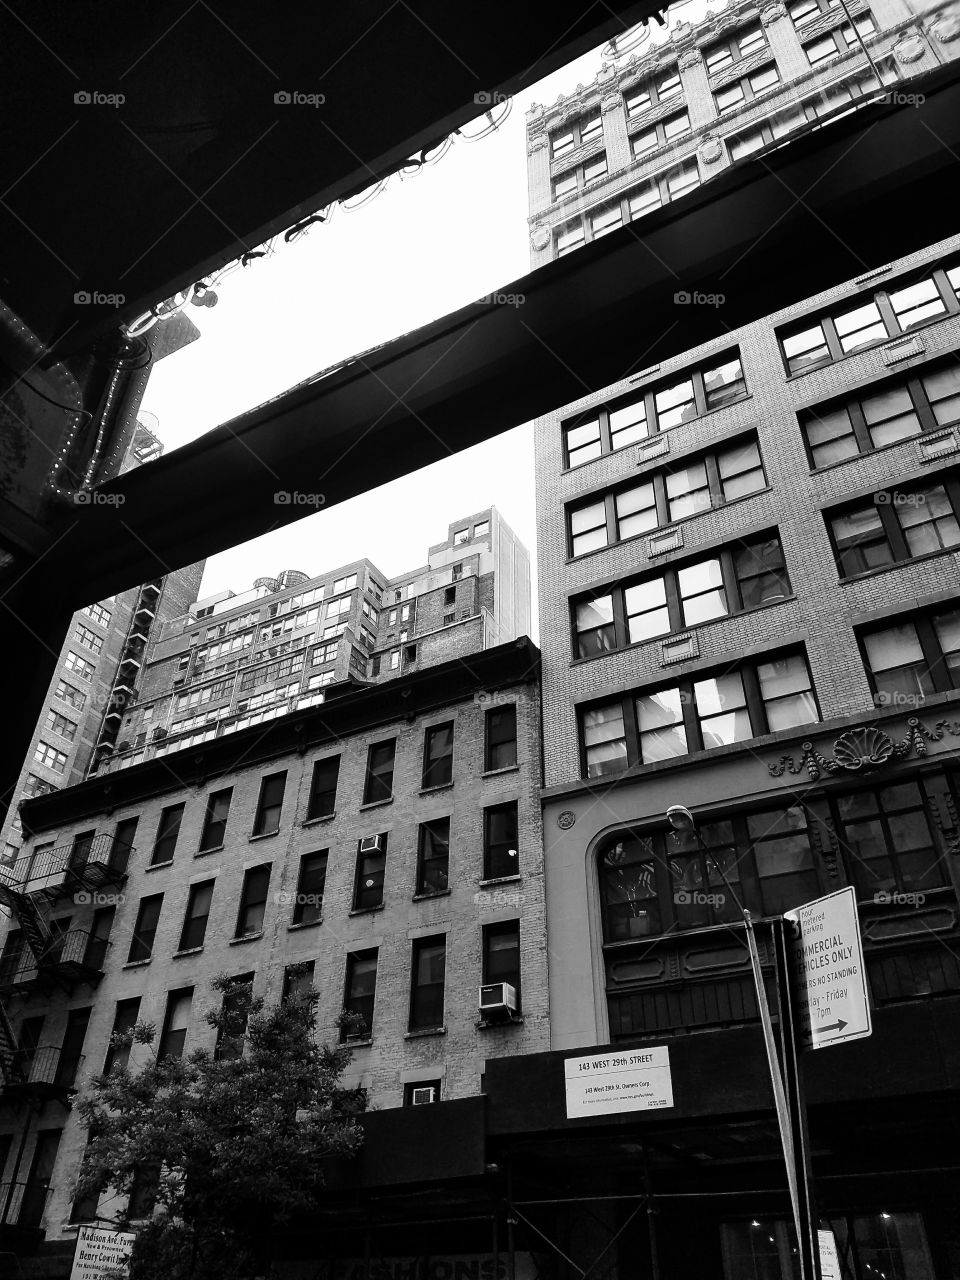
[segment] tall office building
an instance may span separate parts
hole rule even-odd
[[[815,1189],[823,1222],[834,1230],[845,1277],[951,1277],[960,1263],[954,1121],[959,1058],[953,1033],[960,1007],[958,871],[960,578],[960,238],[894,262],[659,364],[647,352],[625,378],[537,420],[536,444],[545,778],[543,794],[552,1052],[489,1066],[490,1112],[503,1117],[515,1196],[539,1203],[537,1226],[580,1268],[601,1253],[616,1276],[795,1277],[796,1243],[738,898],[756,918],[766,983],[775,992],[772,920],[799,904],[852,887],[859,908],[873,1035],[803,1055]],[[626,62],[606,64],[594,82],[528,117],[533,260],[537,264],[627,224],[642,238],[644,216],[719,170],[848,110],[880,88],[841,8],[803,0],[785,7],[734,5]],[[917,18],[906,4],[855,5],[854,20],[882,77],[909,94],[912,73],[956,54],[957,12],[946,6]],[[813,1015],[834,1033],[858,973],[843,964]],[[723,302],[681,294],[663,325],[683,324],[686,308]],[[676,804],[692,811],[697,831],[673,832],[665,812]]]
[[[318,576],[288,570],[237,595],[227,592],[194,603],[149,642],[112,749],[102,749],[87,779],[24,806],[25,851],[2,895],[15,917],[0,956],[1,1150],[7,1224],[69,1247],[77,1226],[119,1207],[75,1200],[74,1189],[86,1136],[65,1105],[84,1078],[103,1069],[110,1033],[142,1018],[157,1023],[159,1052],[179,1054],[203,1045],[226,1053],[202,1015],[214,999],[210,981],[223,972],[274,1002],[302,982],[319,990],[319,1035],[333,1041],[344,1007],[362,1017],[348,1081],[364,1085],[375,1108],[369,1144],[389,1143],[381,1158],[365,1157],[365,1184],[413,1196],[408,1218],[462,1213],[466,1166],[485,1205],[482,1079],[486,1060],[548,1048],[540,816],[539,654],[525,635],[530,617],[528,553],[493,508],[452,523],[423,566],[392,579],[367,560],[353,560]],[[333,1214],[324,1246],[351,1257],[350,1231],[365,1230],[370,1218],[354,1187]],[[382,1114],[408,1108],[383,1136]]]

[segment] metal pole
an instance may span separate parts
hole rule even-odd
[[[507,1234],[508,1256],[508,1280],[516,1280],[515,1233],[514,1234],[515,1221],[512,1190],[512,1169],[508,1162],[507,1169]]]
[[[3,1208],[3,1213],[0,1219],[0,1224],[8,1224],[8,1216],[21,1167],[25,1148],[30,1128],[30,1114],[26,1118],[14,1166],[11,1172],[11,1177],[7,1194]]]
[[[814,1192],[805,1096],[803,1085],[800,1048],[797,1032],[797,1012],[794,1006],[794,993],[790,976],[790,942],[787,922],[780,917],[772,925],[777,967],[781,1041],[785,1082],[792,1115],[793,1139],[799,1177],[800,1230],[798,1227],[798,1245],[802,1274],[808,1274],[815,1280],[821,1280],[818,1231],[819,1219]]]
[[[850,24],[851,29],[860,45],[863,52],[877,79],[879,87],[883,88],[883,82],[878,68],[874,62],[860,32],[857,30],[854,19],[851,13],[846,0],[838,0],[839,5],[842,9]]]
[[[693,833],[703,854],[713,863],[733,901],[741,913],[745,928],[747,946],[753,977],[778,1125],[783,1152],[793,1217],[798,1240],[804,1238],[799,1187],[801,1177],[798,1167],[793,1132],[793,1122],[787,1100],[776,1043],[774,1038],[771,1014],[751,915],[731,885],[719,861],[706,846],[698,828],[694,824]],[[801,1280],[819,1280],[818,1272],[810,1270],[804,1261],[804,1253],[801,1249]],[[779,987],[780,963],[775,950],[775,956]]]
[[[646,1211],[647,1217],[651,1280],[660,1280],[660,1270],[656,1220],[656,1210],[654,1204],[649,1166],[649,1158],[646,1146],[643,1147],[643,1162],[644,1178],[647,1195]]]

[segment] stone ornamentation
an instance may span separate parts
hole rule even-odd
[[[778,761],[767,766],[772,777],[779,777],[786,773],[797,775],[805,769],[811,780],[815,781],[825,774],[831,775],[843,772],[867,772],[913,754],[921,758],[927,754],[927,742],[941,740],[946,733],[960,737],[960,721],[938,720],[932,729],[921,723],[917,717],[910,717],[907,722],[906,735],[897,742],[876,726],[862,727],[844,732],[833,742],[833,758],[827,758],[818,751],[810,741],[802,742],[799,762],[789,755],[781,756]]]
[[[785,6],[780,3],[774,3],[766,7],[761,11],[760,20],[763,27],[768,27],[773,24],[776,20],[787,16]]]
[[[562,811],[557,818],[557,826],[562,830],[568,830],[574,826],[576,821],[576,815],[571,811]]]
[[[918,32],[909,32],[904,34],[894,46],[893,51],[896,58],[900,63],[907,64],[914,62],[921,58],[925,50],[925,44]]]
[[[702,64],[703,60],[698,48],[689,48],[680,55],[678,62],[678,66],[681,71],[689,70]]]
[[[702,141],[697,153],[703,161],[708,164],[713,164],[720,160],[723,154],[723,148],[721,142],[716,136],[709,135]]]
[[[531,232],[531,242],[534,249],[541,251],[545,249],[549,246],[551,237],[549,228],[540,225],[536,225]]]
[[[939,13],[929,24],[929,30],[939,42],[946,43],[955,40],[960,34],[960,13],[955,10]]]

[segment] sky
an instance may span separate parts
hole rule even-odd
[[[315,225],[291,245],[279,244],[271,257],[229,272],[216,287],[217,307],[186,307],[201,339],[157,364],[148,383],[142,409],[156,415],[158,433],[168,452],[346,357],[423,325],[525,275],[529,271],[525,114],[533,102],[548,104],[594,79],[602,61],[596,49],[514,98],[510,115],[496,133],[469,145],[458,138],[441,159],[409,178],[392,177],[381,194],[365,207],[349,211],[336,207],[328,223]],[[441,541],[451,520],[494,504],[534,556],[535,532],[532,424],[526,424],[423,470],[208,559],[200,595],[246,590],[255,578],[293,567],[311,575],[366,555],[390,577],[425,563],[428,545]],[[486,120],[481,116],[466,132],[478,132]],[[684,20],[700,1],[682,6]],[[655,27],[651,40],[664,38]]]

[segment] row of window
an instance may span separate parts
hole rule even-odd
[[[574,657],[587,657],[646,641],[708,621],[785,599],[791,591],[779,537],[768,534],[730,544],[711,556],[668,569],[656,576],[625,581],[614,588],[572,600]]]
[[[607,838],[597,853],[603,932],[608,964],[617,964],[618,945],[671,932],[740,921],[740,909],[726,889],[718,865],[748,909],[762,916],[777,916],[828,891],[810,832],[836,831],[842,868],[861,901],[874,901],[882,894],[928,892],[950,885],[949,870],[930,815],[937,815],[951,828],[952,787],[942,773],[871,790],[859,790],[773,809],[764,809],[698,825],[698,834],[622,831]]]
[[[492,708],[485,713],[484,767],[487,772],[511,768],[517,764],[517,708],[511,703]],[[452,721],[425,729],[421,779],[423,789],[444,787],[453,781],[454,726]],[[397,739],[371,744],[368,749],[362,804],[385,802],[392,798]],[[307,805],[306,822],[334,815],[340,767],[340,755],[322,758],[314,763]],[[271,835],[279,831],[286,784],[286,770],[262,778],[251,836]],[[233,791],[232,786],[213,793],[208,799],[198,852],[208,852],[223,846]],[[149,865],[167,864],[173,860],[186,804],[180,801],[161,810]],[[42,764],[40,748],[54,750],[41,742],[37,757]],[[52,846],[40,845],[35,852]]]
[[[626,540],[760,491],[768,486],[756,437],[750,434],[725,447],[698,455],[671,470],[663,469],[650,473],[641,481],[619,486],[568,508],[569,555],[578,556]]]
[[[704,49],[704,61],[708,75],[713,76],[769,48],[764,28],[757,23]],[[683,88],[679,72],[674,71],[628,91],[623,98],[628,122],[640,119],[648,111],[683,97]],[[848,24],[802,45],[808,61],[813,66],[845,52],[858,43],[857,34],[864,37],[874,34],[877,28],[870,14],[864,13],[854,19],[853,27]],[[770,62],[715,91],[713,96],[718,113],[723,114],[780,82],[780,73],[771,55]],[[598,109],[550,136],[550,160],[556,161],[603,137],[602,113]],[[803,14],[793,21],[798,29],[823,12],[817,0],[802,0]],[[563,186],[565,175],[555,183],[554,196],[560,198],[574,188]]]
[[[581,770],[585,777],[602,777],[635,765],[647,764],[742,741],[780,730],[816,722],[820,715],[804,653],[790,652],[728,666],[717,672],[685,678],[663,687],[622,696],[582,709],[580,718]]]
[[[882,491],[826,517],[841,575],[845,577],[925,555],[934,554],[960,546],[960,479],[950,472],[941,483]]]
[[[410,1031],[442,1029],[444,1021],[446,965],[446,934],[440,934],[411,940],[410,992],[407,1025]],[[347,953],[343,991],[343,1009],[355,1017],[354,1029],[343,1027],[340,1038],[370,1038],[373,1033],[378,960],[377,947]],[[520,921],[515,919],[482,927],[482,952],[481,979],[483,983],[507,982],[514,988],[517,1014],[521,1006]],[[189,987],[169,991],[157,1046],[158,1057],[182,1057],[190,1021],[194,989]],[[314,985],[315,960],[289,965],[284,974],[282,1000],[293,999]],[[239,1056],[246,1027],[245,1019],[238,1016],[225,1027],[218,1028],[215,1055],[222,1059]],[[112,1031],[113,1035],[131,1032],[141,1013],[139,996],[117,1002]],[[105,1073],[128,1063],[130,1046],[110,1046],[103,1067]],[[225,1013],[236,1010],[240,1002],[227,991],[223,998]],[[255,974],[245,973],[231,980],[238,988],[252,984]],[[39,1028],[30,1026],[27,1038],[39,1037]]]
[[[674,379],[656,384],[580,415],[564,425],[565,466],[573,467],[625,447],[694,419],[745,397],[747,390],[739,354],[735,351]]]
[[[676,200],[700,184],[701,176],[696,156],[691,156],[632,188],[615,199],[597,207],[584,217],[578,217],[558,228],[555,234],[556,255],[560,257],[575,250],[585,243],[599,238],[661,206]]]

